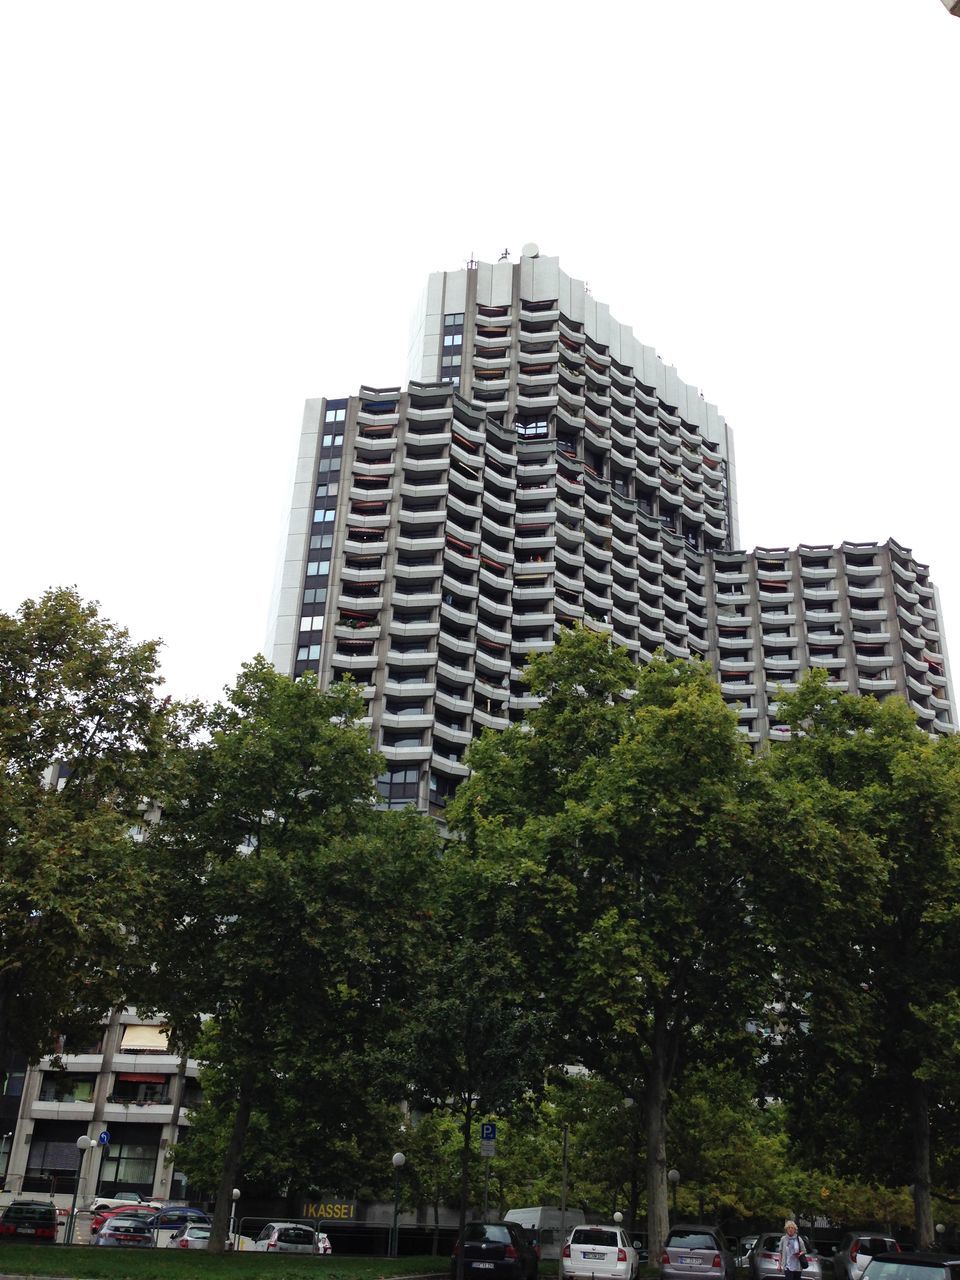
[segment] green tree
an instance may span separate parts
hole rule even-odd
[[[766,888],[758,879],[762,830],[751,795],[748,755],[714,680],[701,665],[657,660],[639,670],[604,640],[580,629],[562,634],[554,652],[531,660],[526,679],[543,702],[523,727],[481,740],[470,755],[474,775],[461,787],[450,815],[471,851],[517,884],[526,919],[534,982],[565,1010],[566,1052],[643,1104],[649,1244],[656,1252],[667,1228],[666,1125],[670,1091],[681,1067],[717,1052],[750,1053],[745,1021],[764,1006],[770,977],[762,916],[753,907]]]
[[[509,1114],[542,1088],[549,1058],[551,1021],[540,995],[529,985],[515,887],[497,870],[474,860],[468,848],[454,841],[447,848],[438,882],[437,913],[438,943],[422,960],[416,1016],[409,1022],[401,1051],[417,1110],[446,1109],[458,1117],[461,1137],[460,1230],[462,1235],[470,1195],[472,1142],[475,1121],[481,1116]],[[458,1274],[462,1274],[462,1253],[458,1255]]]
[[[953,1118],[960,1096],[960,822],[960,744],[955,738],[933,740],[917,729],[912,713],[900,699],[876,700],[835,693],[820,674],[811,677],[781,704],[793,737],[770,753],[770,772],[812,796],[836,833],[833,847],[862,848],[857,874],[834,877],[824,891],[809,867],[794,858],[780,867],[778,890],[784,924],[777,941],[778,966],[785,977],[783,1082],[794,1113],[794,1132],[805,1129],[825,1147],[830,1124],[835,1153],[846,1172],[863,1171],[887,1186],[912,1184],[918,1245],[934,1244],[932,1197],[938,1144],[949,1158],[954,1148]],[[812,953],[810,936],[826,942],[828,962]],[[808,907],[827,898],[830,914],[814,917]],[[793,903],[799,920],[791,928]]]
[[[15,615],[0,614],[0,1055],[16,1050],[34,1060],[51,1050],[56,1034],[88,1038],[106,1010],[131,996],[131,971],[142,959],[136,928],[149,904],[148,876],[134,833],[143,816],[144,802],[155,793],[168,725],[167,706],[158,700],[157,642],[133,643],[127,631],[100,616],[96,603],[84,603],[73,589],[60,589],[24,603]]]
[[[198,1041],[200,1012],[215,1020],[207,1058],[229,1082],[234,1098],[223,1152],[213,1230],[214,1247],[222,1248],[234,1184],[254,1113],[296,1108],[296,1088],[310,1089],[311,1074],[326,1090],[331,1133],[338,1094],[352,1099],[364,1093],[350,1075],[363,1067],[365,1082],[379,1066],[384,1093],[400,1092],[395,1067],[377,1048],[407,1013],[415,973],[430,925],[429,894],[437,852],[435,827],[415,813],[384,813],[373,809],[373,783],[381,764],[360,721],[364,706],[356,688],[342,683],[323,693],[312,680],[290,681],[260,659],[245,666],[228,697],[205,717],[204,733],[184,749],[165,814],[152,836],[152,851],[169,887],[163,928],[158,937],[155,1006],[169,1014],[179,1037],[189,1047]],[[293,1120],[278,1133],[291,1160],[298,1153]],[[224,1088],[212,1104],[224,1106]]]

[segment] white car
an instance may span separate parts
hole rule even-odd
[[[98,1196],[88,1204],[88,1211],[98,1215],[106,1209],[110,1209],[134,1205],[141,1205],[147,1207],[161,1208],[163,1201],[145,1199],[135,1192],[121,1193],[113,1197]]]
[[[641,1263],[638,1252],[621,1227],[614,1225],[600,1225],[593,1224],[575,1226],[562,1250],[560,1280],[635,1280]]]

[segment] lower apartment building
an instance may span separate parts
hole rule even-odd
[[[936,735],[955,732],[952,692],[940,625],[937,596],[926,565],[918,563],[908,549],[891,540],[884,543],[843,542],[839,547],[804,545],[792,550],[760,548],[750,552],[718,552],[708,558],[707,573],[711,603],[710,656],[726,701],[737,711],[740,729],[755,743],[788,735],[778,715],[778,693],[795,689],[802,675],[813,668],[827,671],[831,686],[839,691],[881,698],[896,694],[907,702],[920,727]]]
[[[155,1020],[142,1019],[133,1009],[109,1017],[95,1042],[88,1045],[62,1044],[58,1056],[50,1055],[35,1066],[6,1074],[4,1095],[19,1098],[19,1113],[4,1141],[6,1168],[2,1167],[5,1202],[17,1197],[53,1198],[61,1208],[69,1208],[76,1190],[78,1206],[87,1205],[97,1194],[108,1198],[120,1192],[136,1191],[142,1198],[183,1199],[186,1194],[185,1179],[166,1158],[188,1121],[190,1108],[198,1103],[197,1063],[170,1051],[168,1029]],[[81,1155],[75,1143],[81,1135],[95,1139],[99,1145]]]

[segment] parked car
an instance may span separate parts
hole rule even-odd
[[[136,1247],[151,1248],[154,1244],[154,1235],[148,1223],[142,1217],[117,1215],[107,1220],[99,1230],[93,1243],[98,1246]]]
[[[54,1204],[49,1201],[18,1200],[5,1207],[0,1214],[0,1241],[25,1241],[49,1244],[56,1244],[58,1221],[57,1211]]]
[[[691,1224],[677,1224],[668,1231],[661,1258],[660,1273],[661,1280],[726,1280],[734,1280],[736,1269],[735,1258],[720,1231],[711,1225]]]
[[[869,1261],[864,1271],[864,1280],[954,1280],[960,1267],[960,1258],[957,1253],[912,1252],[898,1251],[875,1254]]]
[[[784,1233],[783,1230],[761,1234],[749,1256],[749,1268],[751,1280],[766,1280],[780,1274],[780,1242]],[[802,1273],[804,1280],[822,1280],[821,1260],[811,1239],[800,1232],[802,1247],[807,1258],[807,1264]]]
[[[750,1261],[750,1252],[757,1243],[759,1236],[756,1234],[740,1237],[736,1253],[736,1264],[739,1269],[749,1267]]]
[[[882,1233],[866,1230],[848,1232],[841,1240],[837,1250],[833,1256],[833,1267],[835,1280],[861,1280],[864,1270],[872,1257],[882,1253],[896,1253],[900,1251],[897,1242],[891,1237]]]
[[[90,1222],[90,1234],[96,1235],[105,1222],[117,1216],[128,1216],[140,1218],[145,1221],[153,1218],[158,1210],[150,1205],[129,1205],[104,1210],[93,1217]]]
[[[270,1252],[286,1252],[306,1254],[314,1254],[318,1253],[317,1240],[317,1232],[311,1227],[300,1223],[290,1222],[272,1222],[265,1225],[260,1234],[254,1241],[253,1249],[257,1251]]]
[[[179,1230],[188,1224],[209,1226],[211,1222],[209,1215],[197,1208],[185,1205],[174,1205],[168,1204],[153,1213],[148,1220],[149,1224],[153,1230],[166,1232]]]
[[[109,1209],[127,1207],[134,1205],[145,1205],[157,1208],[164,1202],[155,1200],[145,1199],[135,1192],[119,1192],[113,1197],[96,1196],[88,1205],[88,1209],[96,1214]]]
[[[487,1280],[535,1280],[538,1273],[538,1259],[535,1250],[518,1224],[514,1222],[503,1221],[494,1223],[472,1222],[465,1224],[463,1240],[457,1240],[451,1260],[451,1277],[456,1277],[458,1256],[462,1248],[464,1276],[483,1276]]]
[[[183,1249],[207,1249],[210,1236],[210,1225],[188,1223],[172,1233],[167,1242],[167,1247],[175,1247]]]
[[[602,1225],[581,1225],[574,1228],[562,1250],[560,1269],[561,1280],[589,1280],[593,1277],[608,1277],[612,1280],[636,1280],[640,1265],[638,1251],[621,1227]]]

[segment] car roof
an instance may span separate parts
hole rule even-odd
[[[948,1253],[937,1253],[929,1251],[890,1251],[873,1255],[873,1261],[886,1261],[919,1265],[934,1266],[960,1265],[960,1261]]]

